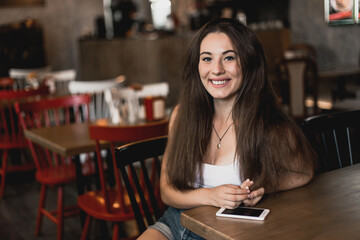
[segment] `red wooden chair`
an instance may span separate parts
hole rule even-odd
[[[0,197],[2,198],[4,195],[6,176],[8,172],[33,170],[35,166],[32,159],[27,159],[24,150],[28,148],[27,140],[25,139],[14,108],[15,101],[20,101],[32,96],[47,94],[50,92],[46,86],[38,89],[25,91],[25,90],[14,91],[12,90],[4,90],[0,91],[0,102],[1,100],[0,109],[0,149],[2,156],[2,163],[0,167],[1,182],[0,189]],[[12,150],[22,150],[15,156]],[[11,160],[9,165],[8,162],[9,158]]]
[[[13,84],[14,80],[12,78],[8,77],[3,77],[1,78],[0,79],[0,90],[12,90],[13,88]]]
[[[64,217],[70,217],[78,214],[79,210],[77,206],[64,208],[64,186],[69,183],[76,181],[76,173],[74,163],[69,159],[61,157],[56,154],[29,141],[30,149],[36,164],[36,179],[41,185],[41,189],[35,235],[38,236],[40,233],[43,216],[47,217],[52,221],[57,224],[57,239],[63,239],[63,227]],[[81,122],[88,121],[89,117],[88,107],[89,109],[90,96],[86,94],[84,95],[71,95],[55,98],[43,99],[39,101],[16,103],[16,109],[21,118],[21,124],[24,129],[58,126],[68,124],[75,122]],[[57,187],[58,193],[57,209],[54,211],[49,211],[45,209],[46,196],[48,187]]]
[[[90,137],[96,141],[97,151],[97,159],[98,163],[101,189],[97,191],[90,191],[78,197],[78,205],[87,215],[81,239],[85,239],[87,238],[92,218],[113,222],[113,239],[115,240],[119,238],[119,226],[120,222],[131,220],[135,218],[132,210],[130,201],[125,191],[115,158],[115,147],[124,143],[133,142],[138,140],[152,138],[158,136],[162,136],[167,134],[168,123],[167,119],[162,121],[149,123],[140,125],[128,126],[105,126],[93,125],[89,127]],[[100,154],[100,141],[102,141],[104,140],[110,143],[110,151],[111,161],[104,164],[105,161]],[[108,166],[108,169],[112,170],[115,178],[115,184],[111,182],[109,176],[111,173],[105,171],[104,166]]]

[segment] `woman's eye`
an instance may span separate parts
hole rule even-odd
[[[226,56],[225,59],[227,61],[235,60],[235,57],[233,56]]]
[[[201,61],[207,62],[211,61],[211,58],[209,57],[205,57],[201,59],[203,60]]]

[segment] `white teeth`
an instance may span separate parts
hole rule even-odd
[[[224,84],[228,81],[224,80],[222,81],[213,81],[211,82],[215,85],[219,85]]]

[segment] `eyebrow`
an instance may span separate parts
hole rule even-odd
[[[237,55],[239,55],[233,50],[227,50],[222,53],[224,55],[229,53],[233,53]],[[210,52],[203,52],[199,54],[201,55],[200,56],[204,54],[212,55],[212,53]]]

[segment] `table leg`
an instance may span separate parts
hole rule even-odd
[[[75,165],[76,171],[76,180],[78,195],[80,195],[84,194],[85,190],[84,177],[82,171],[82,166],[80,161],[80,157],[79,155],[75,155],[74,157],[73,155],[73,161]]]
[[[82,171],[82,166],[80,161],[80,157],[79,155],[75,155],[72,159],[75,165],[76,171],[76,181],[78,194],[79,196],[85,193],[84,177]],[[80,208],[80,216],[81,224],[81,228],[83,228],[85,222],[86,216],[86,215]]]

